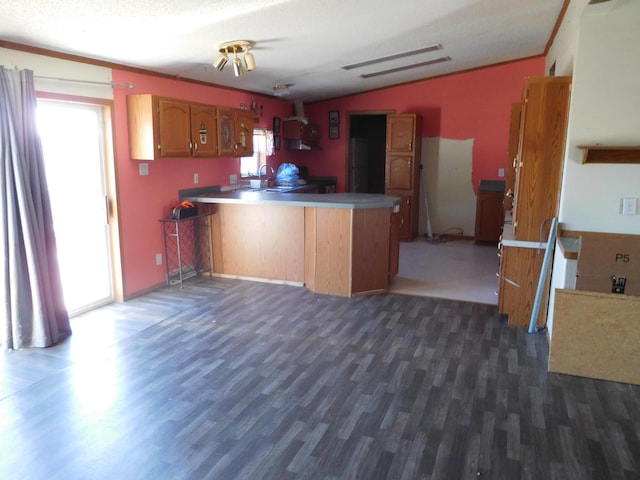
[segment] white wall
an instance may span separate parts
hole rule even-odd
[[[620,198],[624,196],[640,198],[640,165],[585,165],[581,164],[582,152],[575,147],[580,144],[607,143],[622,145],[640,145],[640,94],[638,78],[640,71],[640,30],[636,28],[640,21],[640,2],[636,0],[615,0],[595,5],[588,5],[588,0],[572,0],[547,57],[547,69],[556,61],[556,75],[573,75],[573,82],[559,218],[563,228],[571,230],[640,234],[640,216],[623,216],[618,213]],[[560,249],[556,248],[555,252],[547,326],[552,337],[555,288],[575,288],[576,261],[565,259]]]
[[[577,48],[578,34],[582,13],[589,0],[572,0],[567,9],[546,58],[546,70],[547,74],[554,62],[556,66],[555,76],[573,76],[575,56]]]
[[[580,20],[574,70],[566,152],[559,218],[565,228],[570,230],[640,234],[640,215],[624,216],[619,213],[621,197],[640,198],[640,165],[582,164],[582,151],[575,146],[584,144],[623,145],[640,145],[640,28],[640,0],[618,0],[584,8]],[[572,4],[585,3],[580,0]]]
[[[52,77],[95,82],[111,82],[112,73],[110,68],[102,67],[55,58],[10,49],[0,48],[0,64],[6,68],[28,69],[34,71],[35,81],[35,87],[37,91],[105,99],[113,99],[113,90],[111,86],[73,82],[66,82],[41,79],[36,77]]]
[[[473,237],[475,231],[476,196],[471,181],[472,175],[473,139],[457,140],[438,137],[422,138],[422,174],[420,192],[419,219],[419,235],[428,234],[427,221],[427,213],[424,196],[426,191],[428,202],[428,211],[432,234],[462,234]]]

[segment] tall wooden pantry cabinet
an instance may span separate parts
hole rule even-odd
[[[551,224],[550,219],[557,216],[564,156],[571,83],[571,77],[528,77],[525,82],[519,121],[512,119],[512,126],[519,128],[517,152],[513,164],[515,179],[515,185],[511,211],[507,213],[500,248],[499,311],[508,315],[510,325],[529,326],[545,250],[539,246],[546,244]],[[545,324],[547,310],[545,297],[537,320],[537,324]],[[547,278],[545,291],[548,291],[549,278]]]
[[[401,241],[411,241],[418,235],[418,222],[420,183],[421,144],[421,118],[416,114],[404,114],[400,115],[388,115],[387,120],[387,128],[385,174],[385,194],[401,198],[400,211],[400,231],[399,236]]]

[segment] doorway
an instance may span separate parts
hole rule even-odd
[[[385,169],[387,113],[349,113],[348,179],[349,192],[356,193],[385,193]]]
[[[60,272],[65,304],[71,316],[114,301],[114,277],[112,268],[106,180],[107,166],[106,125],[103,105],[90,104],[39,98],[37,111],[38,127],[42,142],[46,176],[50,197]]]

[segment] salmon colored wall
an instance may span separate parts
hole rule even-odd
[[[497,179],[498,168],[506,167],[510,105],[521,97],[524,77],[544,74],[544,56],[494,67],[409,84],[333,100],[305,105],[305,114],[321,127],[321,151],[279,151],[268,161],[275,169],[285,161],[308,166],[310,175],[334,175],[338,177],[338,191],[345,191],[346,165],[346,112],[381,110],[394,110],[398,113],[417,113],[423,117],[422,137],[443,137],[453,139],[474,139],[472,183],[475,189],[480,179]],[[165,283],[165,265],[156,266],[155,255],[164,251],[160,218],[167,218],[171,207],[177,203],[178,190],[193,187],[193,173],[199,173],[199,186],[218,184],[228,185],[230,174],[239,174],[239,158],[199,159],[166,159],[149,162],[149,176],[139,176],[138,167],[141,162],[129,158],[126,107],[126,94],[149,93],[183,100],[235,107],[251,103],[251,93],[193,84],[123,71],[113,70],[113,82],[135,84],[135,89],[114,88],[114,102],[117,179],[119,196],[125,297],[128,297]],[[267,96],[255,95],[255,101],[264,108],[257,126],[271,128],[273,116],[285,118],[294,113],[289,101]],[[328,140],[328,113],[331,109],[340,111],[340,140]]]
[[[394,110],[398,113],[416,113],[422,116],[423,124],[422,137],[442,137],[450,139],[473,139],[473,171],[471,181],[475,190],[481,179],[498,179],[498,168],[506,168],[511,103],[520,100],[526,76],[544,75],[545,59],[541,56],[534,58],[469,72],[437,78],[338,99],[305,105],[305,114],[321,127],[323,151],[297,152],[298,163],[308,165],[310,174],[333,175],[338,176],[338,191],[345,191],[347,147],[346,130],[346,113],[370,110]],[[328,140],[328,114],[329,110],[340,110],[340,140]]]
[[[126,105],[126,95],[149,93],[189,101],[240,108],[240,104],[251,105],[251,94],[227,89],[193,84],[123,71],[113,70],[113,81],[120,83],[134,83],[135,89],[114,88],[114,106],[115,124],[114,129],[118,192],[120,204],[121,245],[123,257],[123,277],[125,298],[165,283],[165,268],[164,247],[160,219],[169,217],[170,209],[178,203],[178,190],[215,184],[229,185],[229,174],[239,174],[239,158],[194,159],[188,158],[165,159],[154,161],[130,160]],[[273,116],[286,117],[292,114],[291,103],[273,97],[254,95],[257,104],[262,107],[262,113],[256,126],[271,128]],[[279,164],[289,161],[289,152],[281,150],[268,160],[276,169]],[[139,163],[148,163],[149,176],[139,176]],[[163,265],[156,266],[156,253],[163,253]],[[199,184],[194,186],[193,173],[199,173]]]

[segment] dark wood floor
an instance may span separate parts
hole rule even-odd
[[[316,295],[303,288],[210,278],[160,290],[136,300],[103,308],[73,320],[74,335],[57,347],[41,350],[5,352],[0,357],[0,478],[5,479],[383,479],[640,479],[640,387],[547,373],[547,338],[505,324],[495,306],[392,294],[350,299]]]

